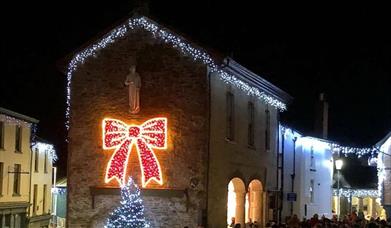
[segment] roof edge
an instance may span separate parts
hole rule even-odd
[[[288,104],[292,102],[294,98],[286,92],[281,89],[265,79],[259,75],[253,72],[247,68],[240,64],[230,57],[226,57],[224,60],[224,66],[237,74],[238,74],[249,82],[263,91],[279,100],[283,101],[283,102]]]
[[[39,120],[16,112],[12,111],[11,110],[0,107],[0,114],[4,114],[18,119],[26,121],[32,123],[39,123]]]

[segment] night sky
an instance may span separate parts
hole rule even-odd
[[[288,111],[282,115],[282,120],[305,134],[313,130],[315,103],[320,92],[326,92],[330,105],[330,115],[329,138],[352,146],[371,146],[385,136],[391,129],[391,37],[388,33],[390,18],[387,7],[324,5],[282,5],[250,4],[238,0],[234,5],[224,1],[212,3],[200,0],[196,1],[191,0],[179,4],[163,1],[150,1],[150,13],[154,19],[179,31],[203,46],[212,48],[226,55],[231,55],[237,61],[284,90],[295,98]],[[0,86],[0,106],[40,119],[39,136],[55,144],[57,150],[60,155],[60,176],[65,174],[66,151],[64,119],[65,107],[65,76],[60,73],[56,65],[59,60],[115,23],[127,17],[135,4],[131,1],[110,1],[100,5],[93,4],[83,5],[69,1],[56,1],[55,6],[35,2],[31,5],[19,3],[18,5],[3,7],[2,17],[3,21],[1,44],[2,66]]]

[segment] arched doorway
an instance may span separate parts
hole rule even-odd
[[[228,187],[227,209],[227,225],[231,224],[233,217],[235,220],[235,224],[240,223],[242,227],[244,226],[245,218],[245,194],[246,196],[245,186],[244,182],[239,178],[234,178],[229,182]]]
[[[254,180],[250,182],[248,189],[248,208],[246,212],[246,222],[249,222],[250,220],[254,223],[261,224],[263,223],[262,214],[263,216],[263,187],[261,181],[257,180]]]

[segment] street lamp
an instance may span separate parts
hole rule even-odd
[[[338,196],[338,209],[337,207],[338,211],[337,210],[338,221],[340,218],[340,188],[339,184],[340,178],[340,171],[342,168],[343,164],[343,160],[339,159],[338,158],[335,162],[335,164],[337,171],[337,180]]]

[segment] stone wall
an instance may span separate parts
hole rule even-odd
[[[199,222],[200,214],[206,207],[206,164],[208,140],[208,117],[209,109],[208,98],[207,69],[203,64],[196,62],[191,58],[183,55],[170,46],[161,43],[143,30],[135,30],[126,37],[100,51],[96,57],[89,58],[73,75],[71,91],[71,113],[69,137],[68,168],[68,227],[99,227],[111,210],[118,205],[118,196],[96,196],[95,207],[92,209],[92,197],[89,189],[97,186],[112,187],[117,186],[116,182],[104,183],[106,166],[114,150],[102,150],[102,120],[107,117],[118,119],[129,124],[140,124],[151,118],[158,117],[168,117],[168,148],[164,150],[154,150],[162,169],[164,184],[161,186],[152,181],[146,188],[182,189],[188,189],[189,203],[181,199],[159,198],[145,198],[147,214],[153,219],[154,224],[172,224],[172,227],[179,227],[185,224],[194,228]],[[128,111],[128,88],[123,85],[131,64],[136,64],[138,72],[142,78],[141,97],[140,101],[141,111],[135,115],[130,115]],[[128,175],[132,175],[137,183],[141,185],[141,171],[134,147],[130,156],[128,167]],[[187,211],[182,208],[188,206]]]

